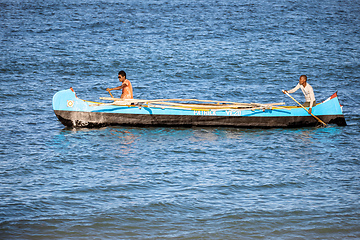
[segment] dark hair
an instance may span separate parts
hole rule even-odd
[[[126,78],[126,74],[125,71],[122,70],[117,74],[123,76]]]
[[[307,80],[307,76],[305,75],[301,75],[300,78],[304,78],[305,80],[306,82]]]

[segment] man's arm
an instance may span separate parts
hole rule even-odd
[[[127,85],[128,84],[124,82],[122,85],[114,88],[107,88],[106,91],[119,90],[120,90],[126,87]]]
[[[310,102],[309,111],[310,115],[312,111],[313,104],[315,100],[314,92],[312,87],[310,85],[309,88]]]
[[[293,93],[297,91],[300,87],[300,84],[297,84],[294,88],[286,92],[290,93]]]

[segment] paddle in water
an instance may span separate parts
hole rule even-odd
[[[292,99],[306,111],[312,116],[319,122],[324,126],[326,126],[326,123],[324,122],[316,116],[310,112],[301,104],[286,91],[284,90],[281,91],[284,93]]]

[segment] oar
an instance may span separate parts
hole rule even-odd
[[[308,110],[294,98],[286,91],[284,90],[281,91],[284,93],[292,99],[306,111],[310,114],[318,121],[325,126],[326,126],[326,123],[324,122],[316,116],[313,114],[308,112]]]
[[[113,98],[113,95],[112,95],[110,90],[108,91],[112,98]]]

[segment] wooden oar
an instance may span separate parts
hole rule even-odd
[[[311,113],[309,113],[309,111],[301,104],[286,91],[284,90],[281,91],[284,93],[292,99],[306,111],[312,116],[318,121],[325,126],[326,126],[326,123],[324,122],[319,118],[313,114]]]
[[[193,103],[195,104],[187,103],[183,103],[165,102],[158,102],[150,101],[152,102],[148,102],[148,104],[160,105],[164,105],[181,106],[189,107],[199,106],[207,108],[222,108],[246,107],[252,107],[252,105],[250,104],[212,104],[203,104]]]
[[[110,90],[108,91],[111,97],[114,98],[113,95],[112,95]]]
[[[149,103],[148,106],[151,107],[157,107],[164,108],[173,107],[177,107],[185,109],[203,109],[208,110],[213,109],[211,110],[218,109],[229,109],[248,108],[252,108],[248,106],[238,105],[220,106],[213,105],[209,106],[210,105],[194,104],[182,104],[170,103],[166,104],[158,103]]]

